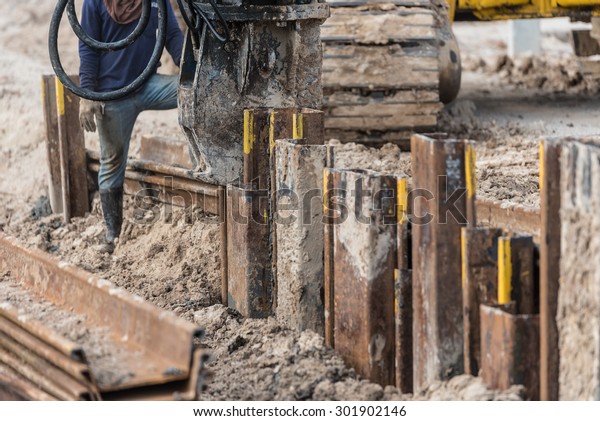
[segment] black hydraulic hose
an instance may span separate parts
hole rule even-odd
[[[61,62],[58,47],[58,33],[61,21],[65,10],[68,4],[72,0],[59,0],[52,16],[49,33],[49,53],[52,66],[56,75],[63,85],[75,94],[83,98],[94,101],[108,101],[120,99],[134,92],[142,86],[154,73],[160,61],[161,56],[166,43],[167,21],[167,9],[166,0],[157,0],[158,6],[158,26],[157,41],[149,62],[143,72],[130,84],[120,89],[109,92],[96,92],[81,88],[72,81],[65,72]]]
[[[216,29],[213,24],[204,13],[201,8],[197,3],[194,11],[201,16],[208,28],[213,34],[220,42],[224,43],[228,41],[230,36],[228,27],[227,22],[224,18],[219,9],[213,0],[208,0],[213,9],[214,9],[215,13],[221,22],[224,28],[225,34],[224,36],[219,33]]]
[[[93,49],[100,51],[117,51],[125,48],[135,42],[142,34],[145,30],[150,20],[151,12],[151,4],[152,0],[143,0],[142,5],[142,12],[138,23],[130,35],[123,39],[115,42],[107,43],[96,40],[87,34],[81,26],[78,20],[75,5],[75,0],[69,0],[67,6],[67,15],[71,26],[74,32],[81,41]]]
[[[197,29],[198,21],[198,17],[193,7],[192,0],[186,0],[187,6],[187,10],[183,3],[184,0],[177,0],[178,6],[184,21],[190,32],[192,44],[195,51],[199,48],[199,32]]]
[[[176,0],[184,21],[188,28],[195,30],[197,23],[197,16],[194,12],[193,6],[190,0],[187,1],[188,8],[191,16],[188,15],[188,11],[185,7],[182,0]]]
[[[223,39],[222,37],[222,42],[226,42],[230,39],[229,28],[227,22],[219,9],[215,3],[214,0],[208,0],[215,12],[222,24],[225,32],[225,35]]]
[[[229,30],[227,22],[220,11],[214,0],[208,0],[215,13],[222,24],[226,35],[221,35],[216,29],[213,24],[208,18],[202,10],[200,5],[192,0],[185,0],[190,16],[183,4],[183,0],[177,0],[178,5],[184,20],[189,29],[197,36],[201,29],[201,22],[197,17],[201,17],[207,27],[219,41],[223,43],[228,41],[230,37]]]

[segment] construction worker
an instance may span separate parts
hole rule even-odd
[[[138,115],[144,110],[164,110],[177,108],[177,76],[160,75],[155,73],[141,88],[123,99],[104,103],[82,99],[80,107],[80,123],[87,132],[94,132],[98,128],[101,154],[98,180],[101,202],[106,229],[106,242],[100,249],[111,254],[121,231],[123,216],[123,185],[131,134]],[[153,1],[150,21],[141,37],[129,47],[118,51],[102,53],[95,51],[83,43],[79,42],[80,70],[80,82],[82,88],[98,92],[114,91],[128,85],[140,75],[149,61],[156,43],[156,30],[158,23],[157,2]],[[142,11],[142,0],[84,0],[81,24],[83,28],[91,37],[103,42],[115,42],[128,36],[136,26]],[[183,44],[183,35],[173,11],[171,4],[167,1],[168,17],[166,48],[175,63],[179,65]]]

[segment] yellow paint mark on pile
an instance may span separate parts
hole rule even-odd
[[[328,213],[327,212],[328,206],[328,187],[330,172],[328,168],[324,168],[323,171],[323,204],[324,214]]]
[[[299,113],[294,113],[293,116],[293,139],[302,139],[304,138],[303,121],[303,114]]]
[[[465,166],[467,189],[467,195],[469,199],[473,198],[475,196],[477,187],[476,172],[476,154],[472,144],[467,144],[465,154]]]
[[[63,85],[58,78],[55,77],[56,95],[57,111],[59,116],[64,116],[65,114],[65,98],[64,89]]]
[[[398,220],[399,224],[403,224],[408,221],[408,183],[407,179],[403,178],[399,178],[397,182],[397,192],[398,216]]]
[[[512,270],[511,249],[510,238],[504,237],[500,237],[498,240],[498,304],[508,304],[511,300],[511,288]]]
[[[45,104],[46,96],[44,80],[42,77],[41,81],[41,85],[42,103],[42,107],[45,108]]]
[[[244,154],[249,155],[253,148],[255,140],[254,137],[254,116],[252,110],[244,110]]]

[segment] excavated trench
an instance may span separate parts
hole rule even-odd
[[[214,218],[198,212],[192,215],[192,223],[179,209],[151,225],[136,222],[135,213],[140,212],[131,201],[126,201],[126,221],[121,241],[113,256],[100,253],[95,248],[104,232],[97,199],[90,214],[64,225],[59,216],[47,214],[45,151],[39,88],[40,74],[49,72],[44,46],[46,33],[38,28],[48,23],[51,5],[27,0],[14,4],[3,3],[0,7],[0,37],[2,48],[0,59],[0,85],[2,112],[0,118],[0,230],[16,237],[26,246],[46,251],[105,278],[148,301],[206,329],[206,337],[196,344],[211,351],[213,377],[202,399],[236,400],[241,399],[342,399],[346,400],[413,399],[520,399],[522,391],[518,386],[502,393],[489,390],[480,379],[462,375],[447,382],[437,382],[415,396],[402,395],[393,387],[384,388],[361,379],[344,365],[339,355],[325,346],[322,337],[310,331],[299,333],[283,327],[275,319],[257,320],[244,319],[234,311],[220,305],[219,227]],[[504,88],[511,90],[510,98],[518,103],[517,89],[532,89],[538,97],[553,101],[560,85],[517,80],[519,68],[528,68],[528,72],[540,71],[549,64],[525,66],[515,63],[498,68],[488,65],[474,65],[466,69],[466,89],[455,104],[443,111],[440,128],[458,137],[476,139],[478,196],[538,208],[539,196],[537,148],[539,138],[554,133],[531,119],[508,116],[489,116],[490,104]],[[390,144],[377,149],[351,144],[338,147],[337,165],[411,176],[410,155]],[[140,135],[145,132],[179,136],[175,112],[144,115],[136,127],[131,154],[136,155]],[[579,108],[571,110],[576,120],[589,106],[590,119],[595,119],[596,103],[583,98]],[[76,51],[72,47],[65,50],[65,60],[72,69],[76,67]],[[14,289],[14,280],[4,273],[0,283],[3,291],[9,286]],[[587,98],[593,86],[577,92],[571,85],[571,94]],[[65,335],[78,335],[79,330],[66,323]],[[493,82],[480,89],[482,78]],[[96,141],[92,135],[86,142],[93,147]],[[559,129],[568,131],[568,120]],[[16,304],[27,306],[25,299]]]

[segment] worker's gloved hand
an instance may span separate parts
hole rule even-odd
[[[96,132],[96,126],[95,117],[100,118],[103,113],[103,105],[102,103],[85,99],[81,99],[80,104],[80,108],[79,117],[81,126],[85,131],[92,132]]]

